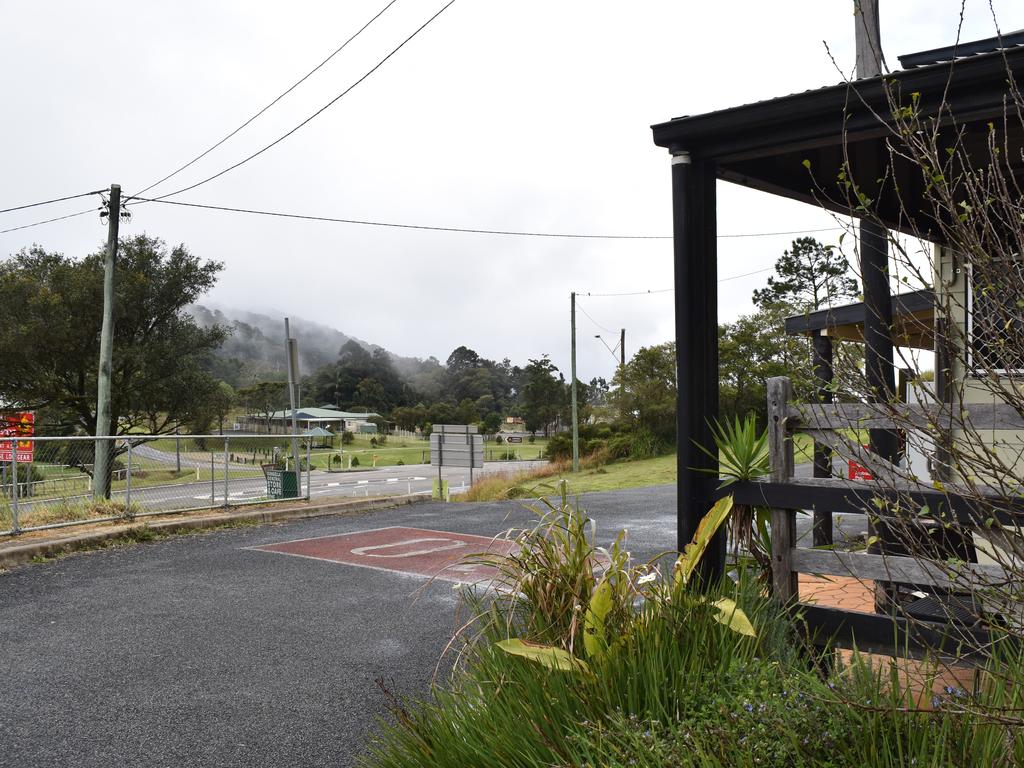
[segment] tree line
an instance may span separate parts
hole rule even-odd
[[[240,409],[263,419],[289,405],[282,373],[266,370],[267,378],[234,388],[226,379],[225,346],[235,329],[205,317],[201,323],[188,310],[215,285],[223,265],[194,256],[184,245],[169,246],[161,240],[144,234],[121,239],[117,270],[111,434],[139,433],[162,434],[179,430],[200,433],[223,428],[226,417]],[[527,432],[551,435],[570,426],[570,383],[545,353],[521,365],[488,359],[466,346],[457,346],[443,363],[435,358],[411,361],[348,338],[334,358],[322,363],[301,380],[303,404],[379,414],[382,425],[426,432],[435,423],[477,423],[486,434],[498,431],[507,416],[520,417]],[[7,310],[0,315],[0,399],[6,409],[35,409],[40,434],[95,434],[96,379],[102,300],[102,250],[78,260],[32,245],[0,263],[0,299]],[[786,337],[782,325],[785,317],[856,299],[857,285],[842,254],[810,238],[800,238],[778,259],[773,277],[753,295],[755,312],[720,326],[721,415],[727,418],[752,413],[764,417],[766,378],[788,374],[808,396],[813,396],[809,339]],[[577,383],[580,418],[586,439],[607,442],[617,435],[627,435],[635,454],[668,449],[675,443],[676,349],[669,343],[639,349],[609,382],[602,378]]]

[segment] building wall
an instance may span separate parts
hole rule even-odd
[[[948,310],[937,310],[936,317],[949,315],[955,325],[952,334],[958,350],[952,369],[953,392],[951,398],[955,402],[961,401],[965,404],[994,404],[1004,402],[995,389],[1015,386],[1005,376],[996,381],[982,381],[976,372],[968,366],[966,350],[969,343],[969,270],[945,248],[936,247],[936,276],[935,283],[936,299],[940,307],[945,306]],[[1006,466],[1012,468],[1018,477],[1024,477],[1024,430],[985,430],[978,433],[986,448],[993,451]]]

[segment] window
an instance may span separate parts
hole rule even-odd
[[[992,372],[1024,372],[1024,260],[1018,257],[1010,259],[994,259],[983,265],[972,265],[970,271],[969,320],[970,356],[971,366],[975,371]]]

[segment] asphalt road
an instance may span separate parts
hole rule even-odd
[[[530,519],[519,502],[467,504],[426,503],[347,518],[326,518],[207,533],[76,555],[0,573],[0,766],[352,766],[386,707],[376,679],[398,695],[424,696],[442,651],[455,626],[455,592],[447,581],[425,585],[424,578],[251,550],[254,546],[397,525],[491,536]],[[598,522],[598,536],[606,542],[625,526],[633,556],[646,559],[675,545],[675,487],[659,487],[586,495],[582,502]]]
[[[211,494],[214,500],[212,506],[223,504],[226,493],[229,503],[236,504],[265,500],[267,496],[266,482],[261,469],[251,465],[231,464],[231,479],[226,490],[222,476],[214,481],[180,482],[131,489],[131,501],[149,511],[165,510],[170,511],[211,506]],[[437,478],[437,469],[428,465],[405,465],[384,467],[363,471],[330,472],[315,470],[309,475],[310,497],[356,497],[431,493],[433,480]],[[537,461],[515,461],[511,462],[485,462],[484,467],[474,469],[474,478],[495,473],[519,471],[537,466]],[[469,468],[446,468],[441,471],[453,493],[470,485]],[[21,499],[20,508],[27,511],[34,506],[53,504],[53,498]],[[112,495],[115,500],[123,501],[126,495],[123,490]],[[306,495],[307,477],[303,474],[301,494]],[[72,498],[90,498],[86,493]],[[217,472],[223,471],[221,465],[216,467]]]

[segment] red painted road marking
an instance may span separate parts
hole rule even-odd
[[[379,570],[437,578],[460,583],[471,583],[492,578],[495,570],[486,566],[463,562],[464,558],[476,554],[507,554],[513,547],[509,541],[458,533],[402,527],[393,527],[285,542],[253,548],[258,550],[340,563]]]

